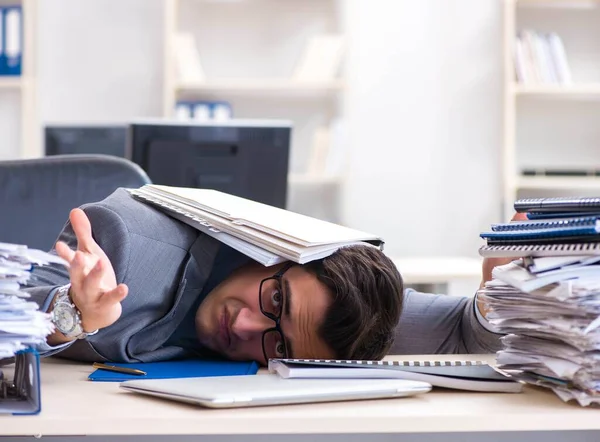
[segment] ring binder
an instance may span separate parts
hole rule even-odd
[[[39,355],[34,349],[28,349],[18,352],[15,357],[14,373],[11,380],[6,376],[0,375],[0,414],[25,415],[39,414],[41,407]]]

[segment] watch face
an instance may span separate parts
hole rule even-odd
[[[75,328],[76,324],[76,317],[74,309],[70,305],[58,303],[55,306],[53,310],[53,318],[55,325],[60,332],[64,334],[69,333]]]

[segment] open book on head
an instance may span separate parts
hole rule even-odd
[[[521,384],[482,361],[389,361],[343,360],[299,359],[270,359],[268,366],[270,372],[278,374],[284,378],[369,379],[393,378],[427,382],[436,387],[473,391],[494,392],[520,392],[522,388]]]
[[[135,197],[154,206],[185,223],[209,235],[266,266],[270,266],[288,260],[302,264],[329,256],[341,247],[358,244],[366,244],[383,248],[383,239],[377,236],[296,213],[210,189],[182,188],[157,185],[146,185],[138,189],[129,189],[130,193]]]

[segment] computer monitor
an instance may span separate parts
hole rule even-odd
[[[103,154],[124,157],[125,153],[127,133],[127,125],[71,125],[67,126],[59,125],[49,125],[44,128],[45,148],[45,154],[48,156],[52,155],[73,154]]]
[[[145,120],[131,124],[129,130],[126,157],[141,166],[149,176],[153,183],[172,186],[213,189],[285,209],[287,200],[287,182],[292,124],[288,121],[260,120],[231,120],[219,122],[189,122],[157,120]]]

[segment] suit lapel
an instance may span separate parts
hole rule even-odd
[[[182,356],[185,351],[177,347],[171,347],[161,348],[164,343],[181,323],[186,314],[193,305],[203,288],[213,268],[215,258],[221,243],[206,234],[199,234],[198,238],[190,249],[179,286],[176,293],[174,303],[169,312],[159,320],[132,336],[127,345],[127,352],[130,358],[139,360],[143,362],[148,362],[160,359],[171,358]]]

